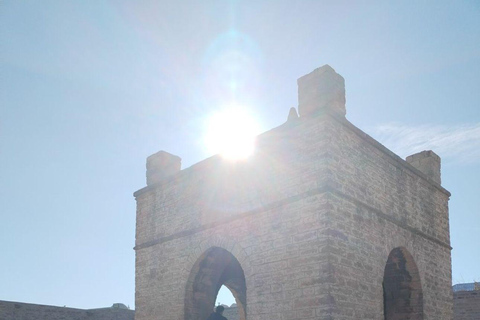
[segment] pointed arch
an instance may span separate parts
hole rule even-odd
[[[206,250],[197,260],[193,266],[188,279],[185,290],[185,320],[205,320],[213,310],[218,291],[223,284],[230,290],[235,298],[239,312],[240,320],[246,320],[246,284],[244,270],[235,256],[230,252],[220,247],[213,246]]]
[[[383,284],[384,320],[401,320],[405,319],[414,320],[419,320],[423,319],[423,295],[419,271],[413,257],[407,249],[403,247],[397,247],[392,250],[389,255],[384,270]]]

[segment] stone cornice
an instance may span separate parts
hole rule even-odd
[[[138,250],[150,247],[159,244],[188,236],[238,220],[276,208],[301,200],[310,196],[326,193],[330,193],[371,211],[379,217],[392,223],[404,229],[422,237],[434,243],[447,249],[451,250],[452,248],[449,244],[435,238],[405,223],[390,216],[378,209],[348,195],[327,184],[326,186],[321,187],[277,201],[272,202],[255,209],[240,213],[234,216],[225,218],[220,220],[202,225],[191,229],[185,230],[136,245],[133,249]]]

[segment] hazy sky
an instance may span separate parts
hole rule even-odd
[[[145,158],[161,149],[180,156],[184,168],[209,156],[204,140],[206,119],[232,102],[245,106],[256,118],[264,131],[285,122],[290,107],[297,107],[297,78],[324,64],[330,65],[346,79],[347,119],[402,157],[431,148],[442,157],[442,185],[451,192],[450,219],[454,283],[480,281],[480,1],[217,1],[21,1],[5,0],[0,2],[0,244],[0,300],[7,300],[85,308],[104,307],[120,301],[134,308],[134,259],[135,203],[132,193],[145,185]]]

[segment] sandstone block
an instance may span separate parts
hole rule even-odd
[[[346,105],[345,90],[345,82],[343,77],[335,72],[335,70],[328,65],[325,65],[302,77],[297,80],[298,88],[298,98],[299,106],[298,108],[300,117],[312,116],[326,109],[329,109],[336,112],[341,115],[345,116],[346,112],[345,103]]]
[[[147,170],[146,175],[147,181],[147,185],[158,183],[166,177],[174,174],[180,171],[181,167],[181,158],[177,156],[164,151],[160,151],[152,155],[147,158],[146,166]]]
[[[424,151],[411,155],[406,158],[406,161],[414,167],[422,172],[434,181],[441,184],[441,160],[439,156],[429,149],[428,151]]]

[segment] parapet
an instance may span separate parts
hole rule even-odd
[[[178,172],[181,170],[181,158],[177,156],[164,151],[160,151],[152,155],[147,158],[146,167],[146,175],[147,185],[155,184],[159,182],[165,178]]]
[[[302,77],[297,80],[298,88],[298,100],[299,104],[298,109],[300,117],[312,116],[326,109],[331,110],[345,117],[346,112],[345,83],[344,78],[328,65],[325,65]]]
[[[441,160],[439,156],[429,149],[428,151],[424,151],[411,155],[406,158],[407,163],[408,163],[420,171],[439,184],[441,184]]]

